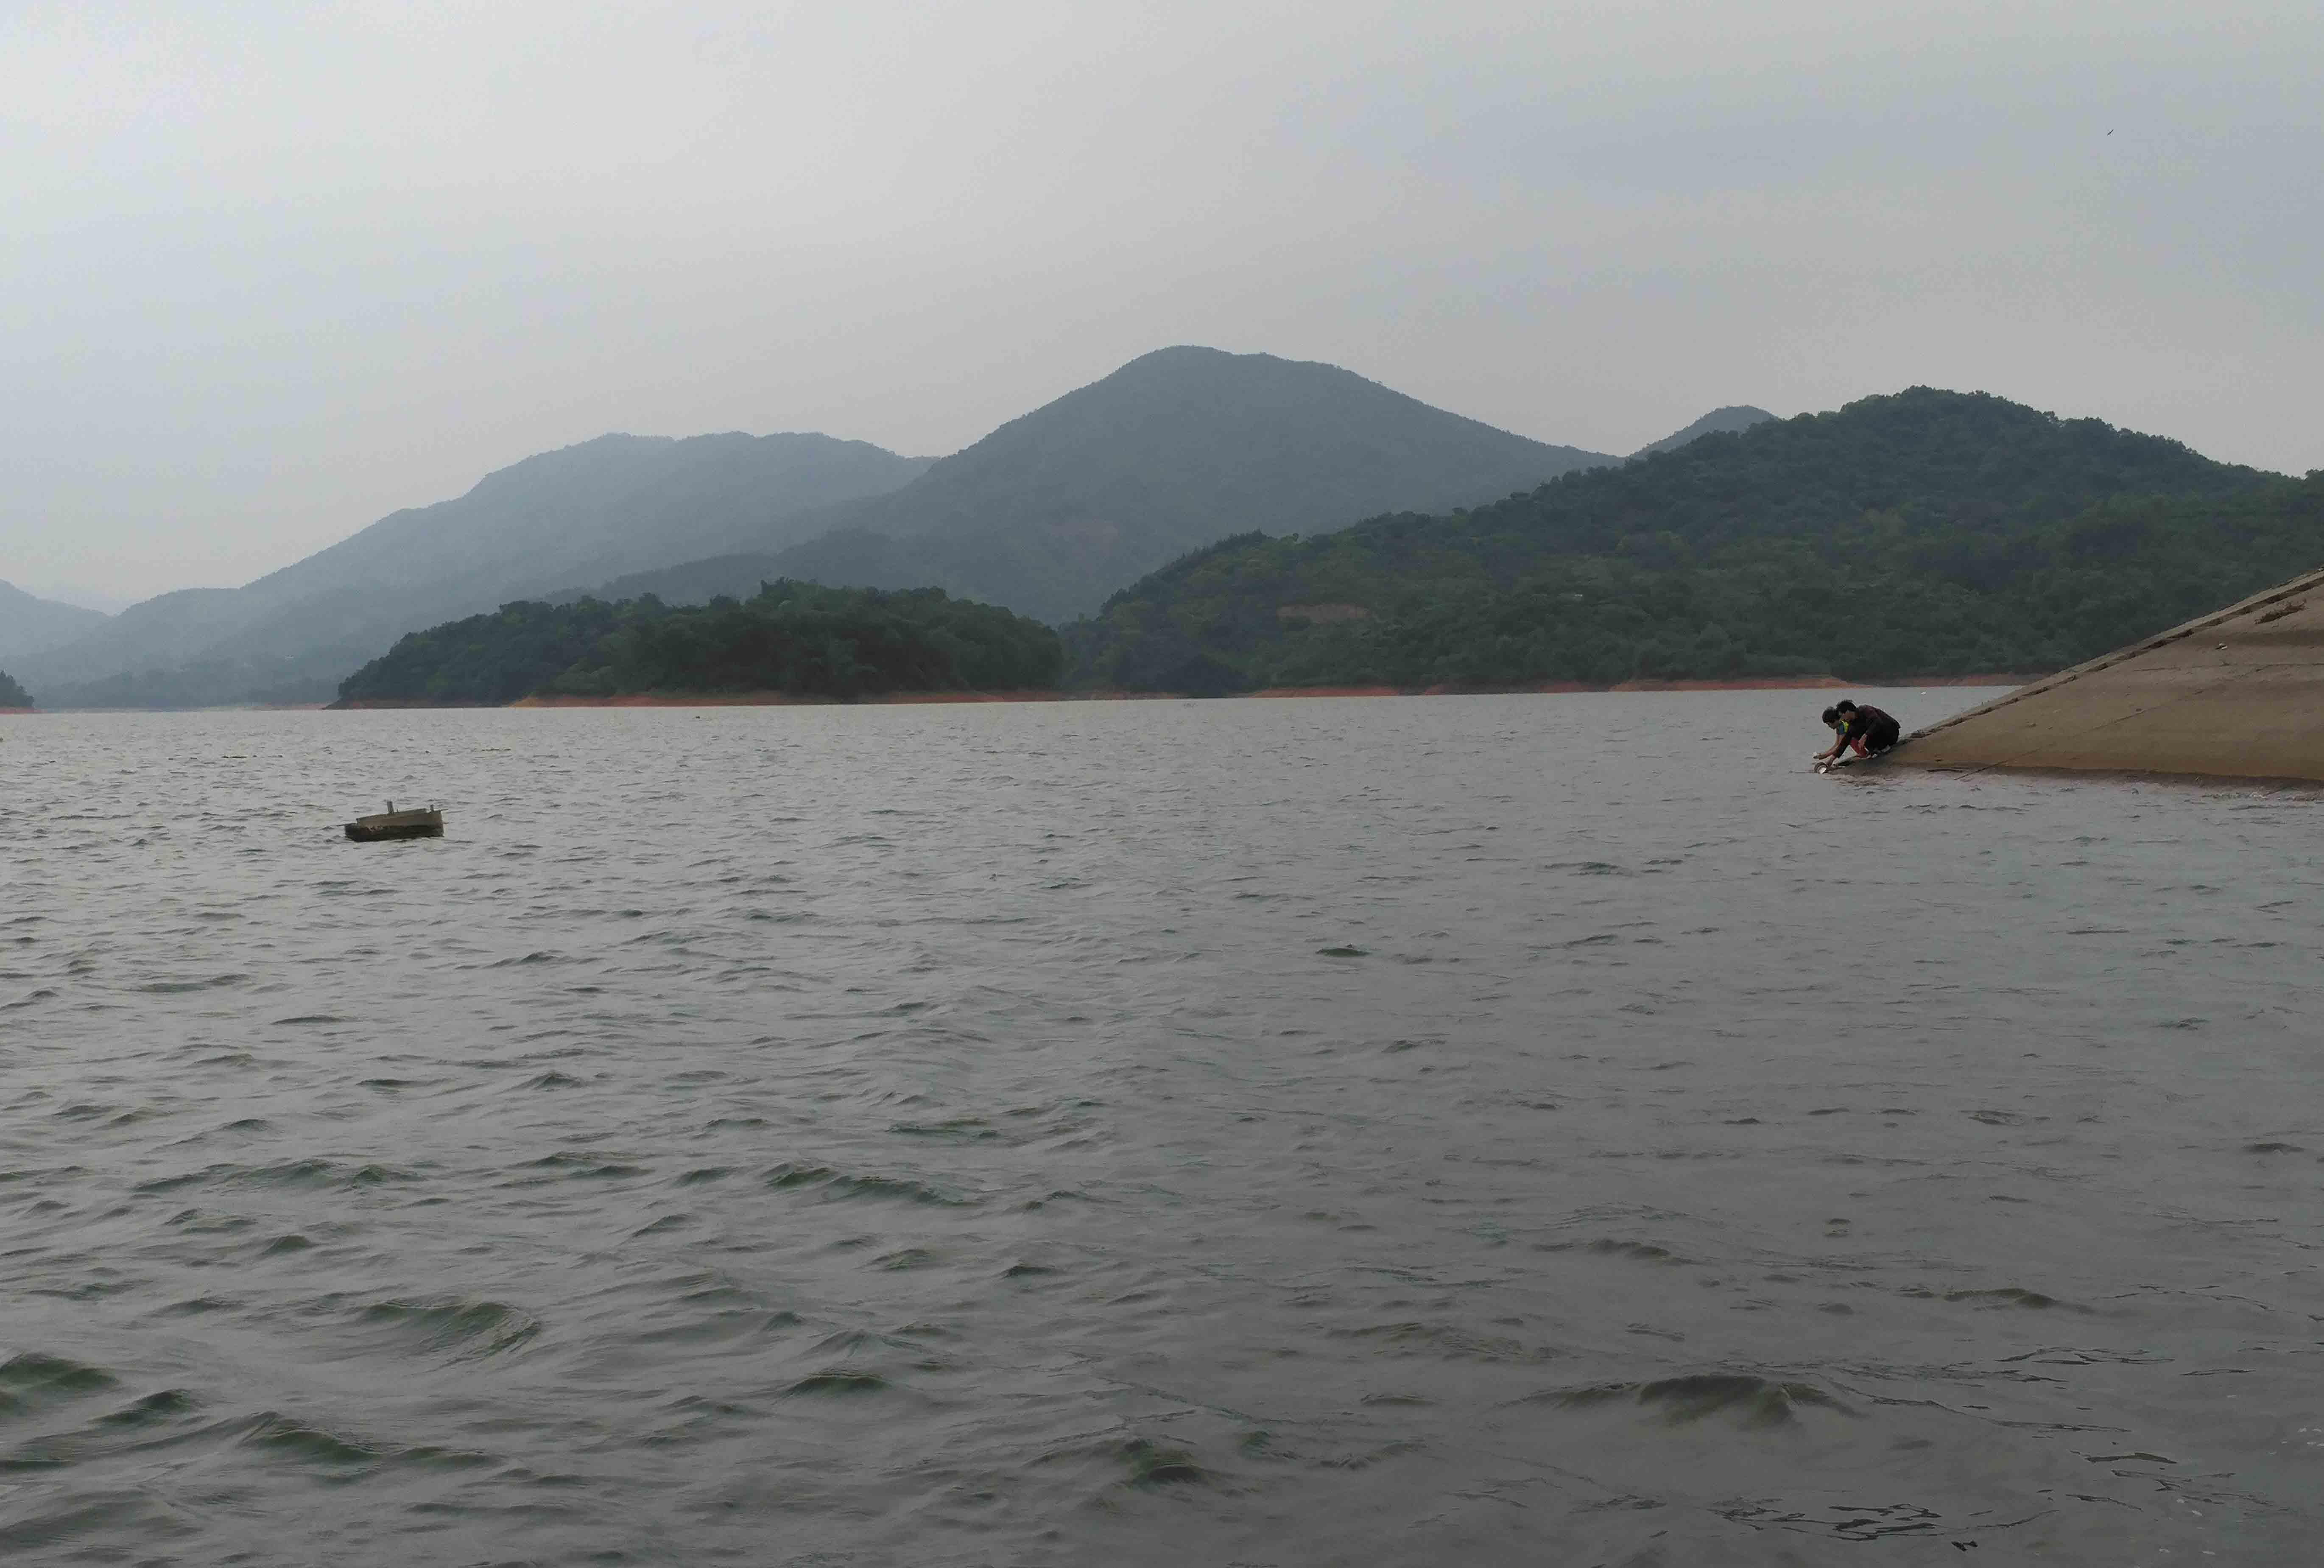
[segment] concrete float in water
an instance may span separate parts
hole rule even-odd
[[[1910,735],[1888,758],[1890,765],[1954,772],[1994,769],[2094,770],[2149,774],[2324,781],[2324,569],[2319,569],[2162,633],[2021,688]]]
[[[343,826],[347,839],[359,842],[443,836],[443,818],[440,810],[433,806],[398,812],[388,799],[385,812],[360,816]]]

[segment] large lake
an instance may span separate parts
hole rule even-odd
[[[1820,692],[857,708],[55,716],[0,723],[0,1560],[131,1564],[1797,1564],[2290,1563],[2324,1558],[2324,1009],[2317,1006],[2319,801],[2301,791],[1808,771]],[[336,825],[386,798],[447,807],[443,840],[355,846]],[[1958,691],[1880,696],[1910,725],[1978,699]]]

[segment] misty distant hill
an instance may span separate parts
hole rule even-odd
[[[1093,611],[1108,594],[1186,550],[1241,531],[1316,532],[1392,510],[1457,508],[1501,498],[1557,475],[1618,461],[1609,456],[1538,442],[1443,410],[1333,365],[1194,347],[1157,350],[1005,425],[893,493],[835,512],[839,527],[825,538],[726,563],[738,576],[718,591],[747,595],[761,577],[788,576],[856,586],[934,586],[1053,621]],[[652,574],[605,588],[605,593],[665,592]],[[667,580],[699,588],[710,576],[690,563]]]
[[[432,584],[448,577],[539,583],[575,576],[610,575],[799,536],[794,520],[832,504],[894,490],[921,474],[929,464],[865,443],[816,434],[725,434],[678,438],[612,435],[529,458],[490,475],[459,499],[394,513],[346,540],[250,586],[272,595]]]
[[[109,618],[100,613],[33,595],[7,583],[0,581],[0,659],[14,659],[63,645],[91,634],[107,623]]]
[[[1003,426],[958,454],[933,462],[820,435],[601,438],[500,469],[457,499],[393,513],[337,544],[240,588],[182,590],[136,604],[66,644],[29,653],[11,668],[44,706],[166,706],[327,700],[340,679],[409,632],[525,600],[658,595],[674,604],[753,594],[761,580],[788,577],[848,587],[934,587],[1055,621],[1093,610],[1109,594],[1189,549],[1241,531],[1323,533],[1386,512],[1459,509],[1499,500],[1556,475],[1618,462],[1607,455],[1542,443],[1436,409],[1333,365],[1180,346],[1152,353]]]
[[[2038,411],[1998,398],[1919,388],[1690,443],[1620,466],[1567,475],[1524,495],[1457,514],[1387,516],[1303,540],[1246,535],[1183,558],[1114,596],[1099,617],[1065,629],[1079,684],[1210,694],[1274,686],[1432,685],[1823,675],[1858,678],[2060,669],[2276,582],[2324,558],[2324,486],[2212,461],[2176,442]]]
[[[342,542],[240,588],[181,590],[134,605],[78,640],[19,661],[18,677],[49,706],[180,706],[249,701],[327,700],[343,676],[387,648],[402,632],[560,587],[752,545],[789,542],[820,529],[823,510],[906,484],[928,465],[867,444],[810,434],[726,434],[679,438],[611,435],[527,459],[488,475],[461,498],[391,514]]]
[[[1732,405],[1715,410],[1670,435],[1643,447],[1629,456],[1632,461],[1659,453],[1676,449],[1707,435],[1739,432],[1776,417],[1766,410],[1747,405]]]

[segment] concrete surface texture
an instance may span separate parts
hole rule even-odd
[[[1960,771],[1994,768],[2085,770],[2324,781],[2324,568],[2155,636],[2024,687],[1912,735],[1893,755],[1894,764]]]

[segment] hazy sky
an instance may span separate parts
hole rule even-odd
[[[813,429],[938,454],[1150,348],[1180,342],[1330,361],[1453,410],[1545,439],[1624,452],[1727,401],[1796,413],[1914,383],[1980,390],[2181,438],[2213,456],[2293,471],[2323,466],[2324,6],[2297,4],[1756,0],[1749,4],[1170,3],[689,4],[12,2],[0,18],[0,579],[133,593],[240,582],[530,453],[606,432]]]

